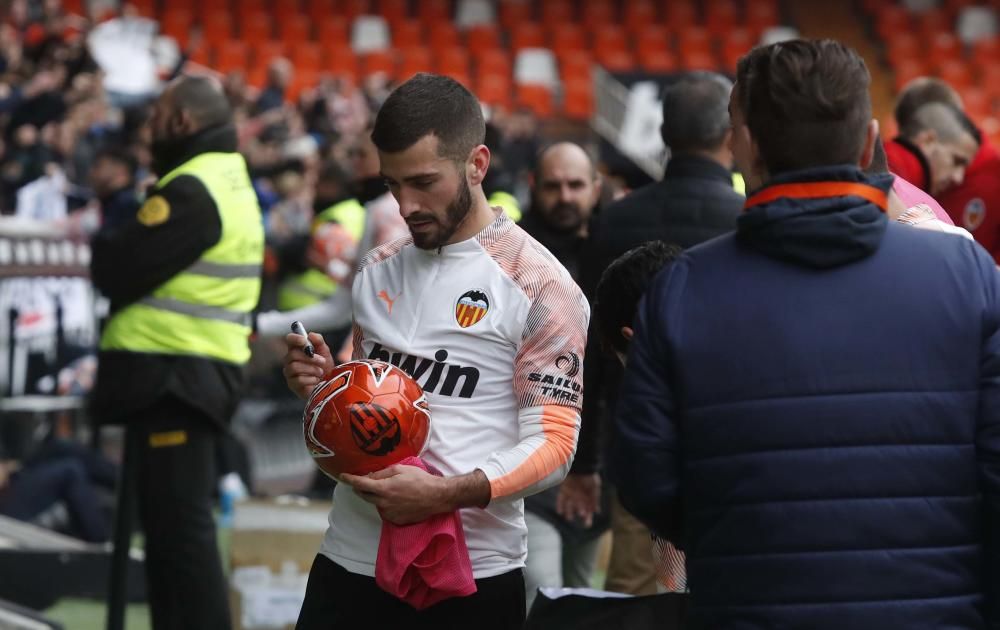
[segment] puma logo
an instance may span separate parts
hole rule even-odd
[[[395,298],[390,298],[390,297],[386,290],[383,290],[378,293],[377,297],[385,302],[387,305],[388,314],[392,315],[391,314],[394,302],[399,298],[402,292],[398,293]]]

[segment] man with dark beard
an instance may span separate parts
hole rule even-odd
[[[391,362],[412,375],[424,390],[435,424],[421,459],[444,474],[436,477],[415,466],[396,465],[364,477],[341,475],[327,533],[312,568],[297,628],[304,630],[369,626],[375,617],[381,627],[510,629],[521,628],[525,615],[523,568],[527,551],[522,498],[560,483],[569,468],[574,453],[582,398],[582,358],[589,315],[587,302],[567,271],[498,208],[491,208],[482,187],[490,160],[481,108],[476,98],[457,82],[444,76],[418,74],[392,92],[379,112],[371,136],[379,151],[380,168],[411,235],[375,249],[363,260],[353,283],[354,358]],[[435,587],[428,568],[425,589],[435,593],[435,604],[418,609],[403,584],[390,581],[402,569],[380,552],[384,527],[420,523],[437,514],[459,514],[466,544],[441,545],[439,553],[468,560],[472,575],[438,574]],[[303,398],[328,374],[334,360],[321,335],[308,335],[316,355],[306,356],[303,336],[289,335],[284,372],[290,388]]]
[[[100,422],[126,424],[126,441],[122,487],[115,539],[127,546],[132,490],[145,533],[147,581],[153,628],[230,628],[230,618],[212,511],[216,474],[216,444],[236,405],[242,384],[242,367],[249,358],[250,315],[259,299],[264,240],[260,211],[244,160],[236,150],[237,140],[229,105],[219,88],[209,79],[185,77],[170,84],[155,104],[152,116],[154,171],[160,176],[136,214],[94,237],[91,271],[94,285],[111,300],[111,314],[101,337],[98,378],[94,398],[94,417]]]

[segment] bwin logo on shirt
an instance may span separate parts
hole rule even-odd
[[[471,398],[474,393],[481,373],[477,368],[445,363],[449,351],[442,349],[437,351],[434,356],[434,360],[409,355],[399,352],[391,352],[376,342],[367,358],[371,360],[378,360],[390,363],[400,368],[418,382],[426,393],[434,393],[446,396],[456,396],[455,391],[461,380],[461,388],[456,395],[462,398]]]

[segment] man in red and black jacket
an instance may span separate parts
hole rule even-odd
[[[974,132],[974,128],[957,107],[947,103],[933,102],[921,105],[905,123],[900,123],[900,136],[885,144],[890,170],[935,197],[963,182],[967,168],[972,162],[979,148]]]

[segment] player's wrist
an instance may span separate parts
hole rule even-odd
[[[443,492],[445,511],[452,511],[464,508],[483,508],[487,506],[491,498],[491,488],[489,480],[483,470],[477,469],[467,474],[443,479],[445,486]]]

